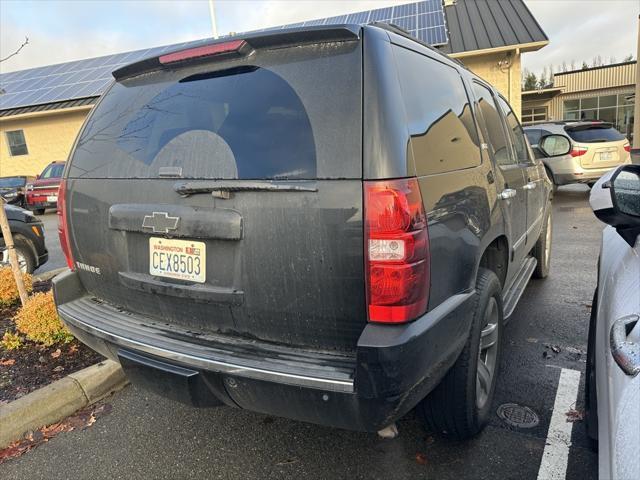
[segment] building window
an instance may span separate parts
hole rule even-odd
[[[633,131],[633,119],[634,97],[633,93],[629,93],[616,95],[607,95],[571,100],[566,100],[562,103],[564,107],[563,120],[600,120],[612,123],[617,130],[631,139]]]
[[[28,154],[28,151],[24,134],[23,130],[17,130],[15,131],[7,131],[6,136],[11,156],[26,155]]]
[[[522,108],[522,124],[528,124],[536,122],[543,122],[548,120],[548,110],[546,106],[538,107]]]

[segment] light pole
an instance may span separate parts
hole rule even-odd
[[[214,4],[214,0],[208,0],[209,5],[209,9],[212,26],[213,38],[217,40],[218,36],[216,21]]]

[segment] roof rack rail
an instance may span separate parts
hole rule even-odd
[[[468,69],[461,61],[456,58],[451,57],[438,49],[419,39],[412,35],[406,30],[394,24],[390,23],[375,21],[367,24],[373,26],[395,33],[407,39],[415,42],[428,48],[433,52],[438,54],[456,63],[462,67],[468,70]]]

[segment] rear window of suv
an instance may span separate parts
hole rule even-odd
[[[309,46],[290,49],[257,53],[253,64],[221,69],[187,68],[173,72],[158,72],[114,84],[91,116],[76,146],[69,173],[70,177],[99,178],[157,178],[163,168],[180,173],[183,178],[228,179],[284,179],[359,178],[361,174],[361,58],[356,43],[346,43],[330,49],[325,46]]]
[[[625,140],[624,136],[614,128],[610,127],[604,127],[592,126],[587,128],[581,127],[576,128],[566,127],[564,129],[574,142],[585,143],[611,142]]]

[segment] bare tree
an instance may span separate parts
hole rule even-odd
[[[22,49],[27,45],[29,44],[29,39],[25,35],[25,40],[19,47],[16,51],[3,58],[0,59],[0,62],[3,62],[14,56],[19,54]]]

